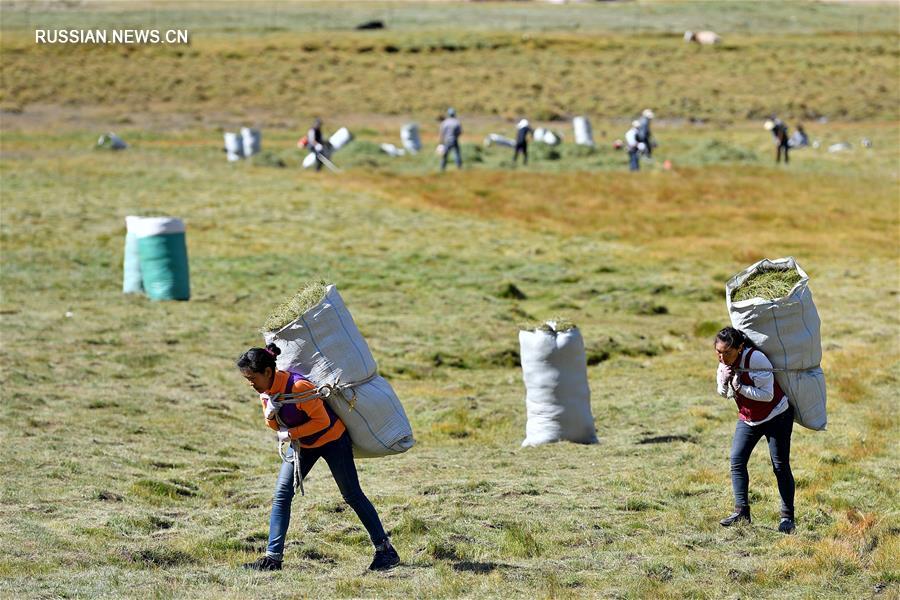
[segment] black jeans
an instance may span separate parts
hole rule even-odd
[[[349,433],[345,432],[341,437],[320,447],[301,450],[301,472],[304,478],[320,457],[324,458],[344,499],[354,510],[369,534],[374,546],[382,543],[386,537],[382,524],[374,507],[362,491],[360,487],[354,461]],[[266,554],[281,561],[291,514],[291,506],[294,495],[294,473],[292,463],[283,462],[276,485],[270,520],[270,529]],[[294,455],[289,451],[286,458],[290,458]]]
[[[749,507],[748,493],[749,479],[747,465],[751,454],[757,443],[764,435],[767,439],[771,461],[776,478],[781,499],[781,516],[794,519],[794,507],[795,483],[790,466],[790,444],[794,412],[793,407],[789,407],[787,411],[767,422],[752,426],[738,419],[734,436],[730,459],[731,463],[731,476],[736,508]]]
[[[523,155],[523,163],[527,165],[528,159],[527,144],[516,144],[514,152],[514,163],[517,162],[518,157],[520,153]]]

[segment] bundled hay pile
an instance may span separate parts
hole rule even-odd
[[[272,312],[263,327],[265,342],[277,344],[281,352],[276,360],[278,369],[300,373],[321,389],[331,389],[324,399],[347,427],[354,445],[354,455],[358,458],[382,456],[404,452],[413,446],[415,442],[407,416],[391,385],[377,373],[377,364],[335,286],[320,280],[311,283]]]
[[[820,320],[808,284],[809,278],[792,257],[773,260],[762,260],[731,278],[726,285],[726,303],[732,326],[745,332],[753,342],[769,359],[773,365],[775,378],[795,410],[795,421],[809,429],[823,430],[827,423],[825,378],[820,366],[822,355],[820,332]]]
[[[323,278],[310,283],[286,301],[273,310],[263,325],[262,333],[276,331],[282,328],[298,318],[322,300],[325,296],[328,285]]]
[[[732,301],[738,302],[755,298],[760,298],[766,300],[775,300],[787,296],[793,288],[802,278],[796,270],[759,270],[749,277],[732,293]]]
[[[586,356],[582,337],[577,327],[569,321],[547,321],[534,328],[519,332],[521,362],[526,390],[527,421],[526,428],[526,437],[521,446],[533,446],[560,441],[569,441],[588,444],[598,442],[590,405],[590,390],[587,377]]]

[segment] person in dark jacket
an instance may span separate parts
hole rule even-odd
[[[528,158],[527,150],[528,142],[527,143],[528,137],[533,132],[527,119],[521,119],[517,126],[516,141],[513,163],[516,163],[520,152],[523,156],[523,164],[527,166]]]
[[[319,158],[324,151],[325,141],[321,130],[322,124],[321,119],[317,117],[314,120],[312,127],[308,130],[307,137],[308,148],[315,153],[316,157],[315,170],[320,171],[324,163]]]
[[[776,163],[780,163],[783,151],[785,165],[789,163],[789,128],[783,121],[773,115],[770,120],[766,121],[765,128],[770,130],[775,140],[776,148]]]

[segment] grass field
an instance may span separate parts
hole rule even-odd
[[[577,6],[581,27],[542,4],[351,4],[334,17],[319,3],[241,10],[237,4],[99,4],[60,11],[3,3],[2,75],[0,332],[2,336],[0,431],[0,597],[249,597],[900,598],[900,450],[895,391],[897,385],[899,184],[896,5],[753,4],[635,3]],[[274,307],[316,276],[335,282],[409,415],[419,444],[403,456],[358,462],[361,480],[405,562],[389,575],[366,574],[370,551],[366,535],[320,464],[294,507],[283,573],[255,575],[238,568],[263,550],[278,458],[254,395],[232,365]],[[829,399],[829,431],[795,429],[792,461],[797,484],[798,534],[777,534],[778,494],[764,446],[750,462],[754,525],[725,531],[716,523],[732,506],[727,462],[736,408],[715,395],[712,335],[725,324],[724,281],[759,258],[789,255],[807,270],[820,315]],[[517,333],[520,324],[557,315],[575,320],[585,337],[599,445],[521,448],[525,418]],[[190,303],[154,303],[120,294],[125,215],[170,213],[186,220],[193,293]],[[147,17],[197,28],[190,48],[79,49],[37,48],[29,42],[27,27],[144,24]],[[513,167],[508,149],[480,148],[486,132],[512,133],[511,121],[522,113],[571,137],[571,126],[553,118],[588,111],[599,146],[593,152],[563,144],[557,157],[534,144],[530,167]],[[434,116],[451,102],[464,112],[466,170],[438,175],[432,152],[393,160],[377,150],[408,119],[419,119],[428,149],[436,143]],[[315,111],[325,116],[327,130],[346,123],[358,138],[336,156],[342,175],[305,173],[293,145]],[[647,104],[657,109],[658,158],[635,176],[626,171],[627,157],[610,147],[634,112]],[[790,167],[773,165],[771,138],[757,119],[772,109],[794,119],[827,115],[806,128],[823,146],[794,152]],[[221,131],[250,121],[263,127],[264,158],[228,165],[221,150]],[[699,20],[729,37],[715,55],[682,44],[675,35]],[[92,150],[97,134],[113,128],[133,146],[121,154]],[[654,85],[609,96],[609,78],[639,73]],[[389,90],[404,69],[423,81],[420,94],[397,95]],[[389,16],[390,30],[372,35],[346,31],[354,22]],[[331,95],[303,104],[300,80],[308,76]],[[546,82],[515,106],[509,82]],[[787,39],[760,30],[769,17],[785,24]],[[442,41],[466,49],[410,52]],[[802,91],[782,85],[799,74],[809,77]],[[828,153],[827,144],[850,141],[848,152]],[[449,60],[455,72],[445,77],[433,71]],[[774,71],[773,51],[790,58]],[[505,298],[510,283],[526,298]],[[375,76],[392,60],[391,77]]]

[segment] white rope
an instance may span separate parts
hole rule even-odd
[[[338,380],[331,384],[325,384],[313,390],[294,393],[277,393],[269,398],[269,406],[275,409],[274,417],[279,426],[289,430],[289,428],[280,418],[279,411],[282,406],[289,404],[299,404],[317,399],[328,399],[335,391],[339,392],[349,407],[350,412],[354,409],[357,396],[355,388],[371,381],[378,376],[377,371],[365,379],[355,382],[341,384]],[[295,492],[299,489],[301,496],[305,496],[300,458],[301,448],[299,440],[291,440],[289,445],[293,451],[292,459],[294,478],[293,484]],[[277,441],[277,447],[279,455],[284,462],[289,462],[283,451],[283,442]],[[352,390],[352,397],[348,400],[345,391]]]

